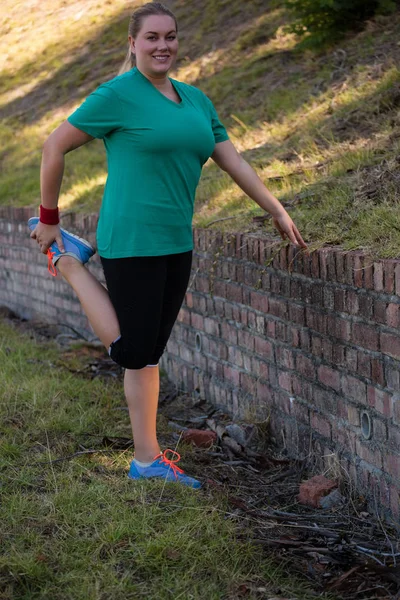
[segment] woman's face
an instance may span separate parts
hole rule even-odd
[[[137,68],[144,74],[154,78],[164,77],[174,63],[177,55],[178,47],[177,33],[174,19],[167,15],[153,15],[145,18],[142,23],[142,26],[135,39],[129,36],[129,40],[131,51],[135,54]]]

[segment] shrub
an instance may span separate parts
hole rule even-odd
[[[378,13],[387,14],[396,10],[397,0],[285,0],[285,5],[294,13],[295,21],[288,26],[288,30],[316,44],[330,41],[344,34],[347,30],[359,28],[364,21]]]

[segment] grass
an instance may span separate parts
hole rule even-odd
[[[172,0],[169,4],[178,16],[181,48],[175,76],[204,90],[212,99],[229,131],[232,140],[267,185],[288,208],[307,241],[315,246],[335,243],[348,249],[359,248],[382,257],[400,257],[397,216],[400,184],[393,165],[399,153],[400,125],[398,106],[400,95],[399,45],[400,13],[374,19],[362,31],[349,35],[338,44],[320,51],[301,48],[295,36],[286,32],[289,16],[279,1],[252,0],[244,4],[238,0],[204,1],[201,10],[188,6],[188,0]],[[61,0],[31,4],[27,16],[21,5],[6,0],[0,45],[3,61],[0,88],[1,135],[4,141],[1,154],[0,203],[19,206],[36,205],[39,201],[39,172],[41,146],[48,134],[101,82],[114,76],[124,56],[129,11],[124,1],[100,3],[95,0],[66,4]],[[210,162],[204,168],[196,199],[195,225],[249,231],[258,229],[252,218],[262,213],[238,188]],[[106,164],[102,144],[96,141],[68,156],[60,203],[63,209],[85,212],[98,211],[106,178]],[[261,231],[273,232],[269,225]]]
[[[0,400],[0,469],[2,474],[0,516],[2,525],[0,536],[0,599],[5,600],[78,600],[134,599],[159,600],[195,599],[214,600],[240,598],[240,586],[264,588],[274,597],[280,587],[281,594],[305,600],[317,597],[304,584],[286,575],[284,565],[277,565],[251,543],[252,529],[229,512],[227,496],[205,489],[197,491],[170,484],[164,487],[160,482],[133,483],[125,476],[132,456],[132,450],[105,450],[101,442],[103,436],[131,437],[127,412],[118,409],[124,404],[121,381],[88,379],[71,372],[89,359],[60,350],[55,344],[37,341],[0,321],[0,373],[2,384]],[[50,462],[80,451],[82,444],[102,451],[56,462]],[[159,427],[162,436],[170,436],[166,423],[160,415]],[[190,449],[182,447],[184,460],[195,465]],[[249,592],[246,598],[259,598],[259,592]]]

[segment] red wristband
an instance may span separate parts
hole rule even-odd
[[[40,222],[44,224],[51,225],[57,225],[59,222],[59,211],[58,207],[54,209],[50,209],[46,208],[41,205],[40,206]]]

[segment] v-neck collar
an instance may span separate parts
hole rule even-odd
[[[178,103],[172,100],[165,95],[142,73],[140,71],[136,66],[133,71],[139,74],[140,76],[155,92],[157,94],[167,102],[173,105],[178,108],[182,108],[184,103],[184,99],[177,88],[176,83],[172,78],[168,78],[175,91],[180,99],[180,102]]]

